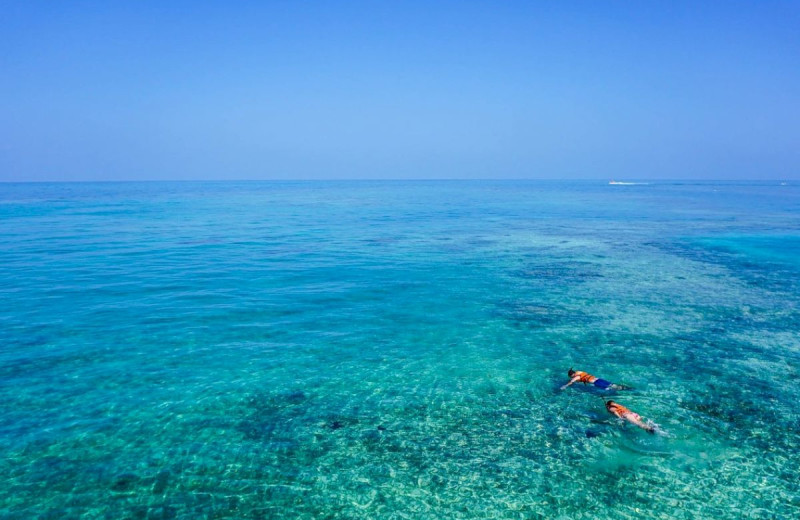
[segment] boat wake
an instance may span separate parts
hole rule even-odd
[[[641,182],[627,182],[610,180],[609,185],[648,185],[651,183]]]

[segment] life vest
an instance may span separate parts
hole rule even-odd
[[[612,407],[607,407],[610,412],[621,417],[627,414],[633,414],[633,412],[624,406],[619,404],[615,402],[610,406]]]

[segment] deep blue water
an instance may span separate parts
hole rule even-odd
[[[0,518],[263,518],[515,518],[625,519],[630,518],[800,518],[800,414],[797,409],[800,374],[800,184],[658,182],[627,187],[586,182],[324,182],[0,184]],[[608,415],[597,391],[579,386],[559,391],[571,366],[635,388],[612,397],[662,428],[653,436]]]

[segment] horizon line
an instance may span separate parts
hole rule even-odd
[[[634,178],[625,178],[621,180],[613,178],[602,179],[594,178],[573,178],[569,179],[549,178],[511,178],[366,178],[302,178],[298,179],[284,178],[242,179],[142,179],[68,180],[0,180],[0,184],[51,184],[128,183],[189,183],[212,182],[471,182],[501,182],[524,181],[559,182],[633,182],[641,184],[663,182],[707,183],[712,182],[730,183],[735,182],[762,182],[766,183],[775,182],[783,183],[790,182],[800,182],[800,179],[783,178],[765,179],[700,179],[678,178],[654,178],[650,179]]]

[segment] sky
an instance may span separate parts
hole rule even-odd
[[[47,2],[0,0],[0,181],[188,180],[193,179],[657,179],[800,180],[800,1],[623,2],[619,1],[420,1],[386,2],[306,1],[213,2],[193,1]]]

